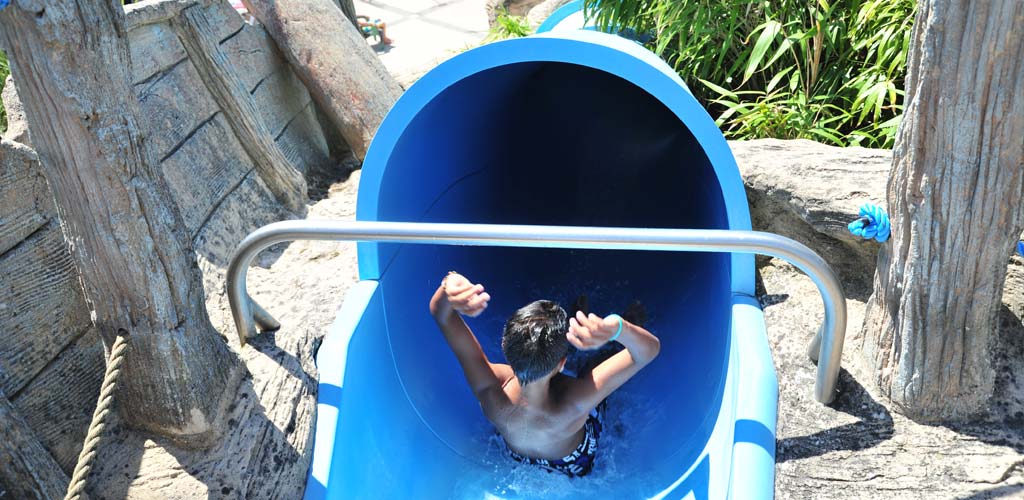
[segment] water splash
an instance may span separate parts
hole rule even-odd
[[[638,471],[631,457],[631,437],[646,423],[654,420],[659,411],[658,405],[646,397],[622,391],[609,397],[604,430],[600,437],[597,461],[591,474],[582,478],[570,478],[562,474],[549,472],[541,468],[519,463],[510,458],[502,438],[491,430],[480,436],[480,449],[486,450],[481,460],[490,474],[474,475],[456,486],[453,498],[507,500],[541,498],[556,500],[603,497],[603,493],[612,490],[622,493],[624,484],[635,485],[636,496],[641,496],[644,490],[643,471]]]

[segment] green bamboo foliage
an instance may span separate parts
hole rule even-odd
[[[896,128],[903,113],[903,84],[915,5],[914,0],[583,0],[587,9],[602,29],[630,28],[657,35],[648,46],[676,69],[730,138],[805,138],[842,146],[893,147]]]
[[[5,52],[0,49],[0,90],[1,92],[6,82],[7,77],[10,73],[8,60]],[[0,133],[5,133],[7,129],[7,114],[4,106],[0,102]]]

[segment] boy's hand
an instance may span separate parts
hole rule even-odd
[[[457,273],[451,273],[444,279],[444,291],[448,301],[456,312],[471,317],[475,317],[482,313],[486,308],[490,299],[490,295],[484,291],[484,286],[481,284],[473,284],[465,277]]]
[[[608,317],[602,318],[594,314],[585,315],[582,311],[578,311],[575,317],[569,319],[569,331],[566,336],[569,342],[577,348],[583,350],[591,350],[603,346],[619,330],[619,319],[615,317]]]

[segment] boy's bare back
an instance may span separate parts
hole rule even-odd
[[[556,464],[596,448],[596,439],[601,427],[594,410],[603,400],[656,357],[660,348],[659,340],[645,329],[613,315],[604,318],[579,312],[565,323],[565,312],[552,312],[552,303],[538,301],[518,311],[506,326],[502,347],[511,364],[491,363],[482,350],[477,340],[460,315],[475,317],[485,310],[490,298],[482,285],[472,283],[463,276],[452,273],[445,278],[431,300],[430,309],[462,367],[468,383],[480,402],[484,414],[506,441],[514,458],[547,465]],[[561,374],[568,343],[583,351],[596,349],[612,340],[620,342],[624,349],[576,378]],[[559,343],[566,346],[561,352]]]

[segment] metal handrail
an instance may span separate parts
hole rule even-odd
[[[829,265],[811,249],[791,239],[766,232],[730,230],[611,228],[601,227],[551,226],[355,221],[316,221],[303,220],[272,223],[252,232],[238,246],[227,270],[227,293],[241,344],[256,333],[257,324],[265,331],[279,328],[279,323],[248,296],[246,289],[246,275],[251,262],[260,251],[277,243],[300,240],[401,242],[418,244],[660,251],[734,252],[768,255],[786,260],[807,274],[817,286],[823,300],[825,312],[823,324],[811,346],[818,344],[818,369],[815,391],[816,399],[825,404],[832,402],[839,373],[847,319],[845,297],[839,282]]]

